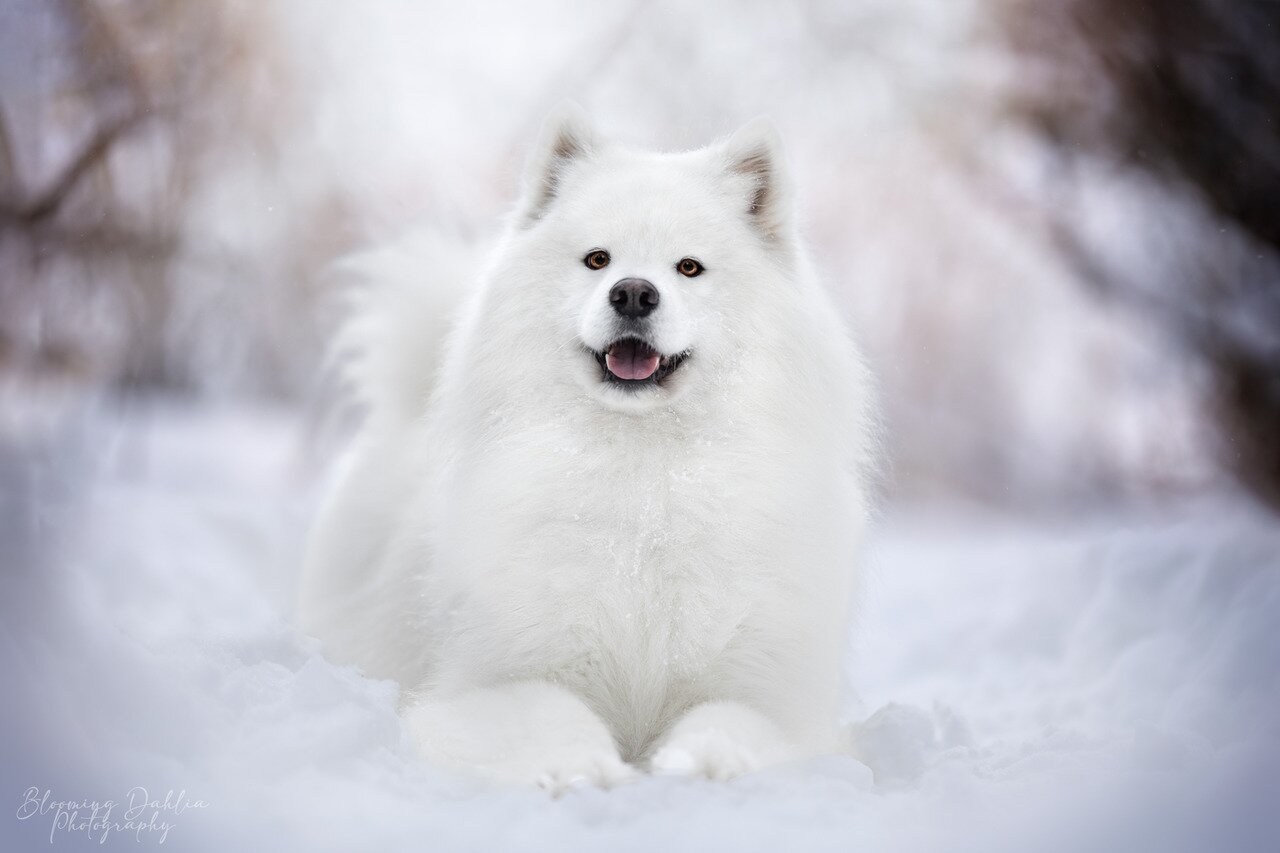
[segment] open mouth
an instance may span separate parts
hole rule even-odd
[[[593,353],[604,371],[604,380],[620,385],[634,387],[650,384],[658,384],[674,373],[688,356],[687,351],[669,356],[662,354],[642,339],[631,337],[616,340],[602,351]]]

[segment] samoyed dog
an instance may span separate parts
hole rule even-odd
[[[371,300],[344,337],[357,350],[351,372],[369,411],[312,534],[300,608],[302,627],[321,639],[330,658],[402,685],[402,716],[421,753],[434,762],[558,790],[579,784],[611,786],[643,771],[725,779],[768,765],[847,748],[838,717],[857,549],[868,513],[868,477],[874,458],[872,383],[836,310],[816,280],[798,236],[786,170],[772,125],[760,120],[708,148],[682,153],[650,153],[607,141],[570,105],[551,117],[528,164],[524,192],[492,257],[480,271],[450,270],[428,258],[375,265]],[[454,282],[465,292],[463,308],[452,322],[447,309]]]

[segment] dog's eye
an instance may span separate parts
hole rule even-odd
[[[703,265],[698,261],[692,258],[683,258],[676,266],[677,270],[680,274],[691,278],[700,275],[704,270]]]
[[[584,264],[590,269],[597,270],[605,268],[610,262],[610,256],[608,252],[601,249],[590,251],[583,259]]]

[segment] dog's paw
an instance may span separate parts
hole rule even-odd
[[[651,772],[658,775],[676,775],[698,777],[719,781],[725,781],[758,769],[764,764],[756,750],[725,732],[713,730],[689,735],[662,747],[654,754],[650,762]]]
[[[557,795],[577,787],[613,787],[635,776],[637,771],[622,760],[608,728],[579,698],[560,687],[541,682],[519,682],[473,690],[457,695],[420,697],[405,713],[405,722],[422,757],[440,765],[476,773],[496,781],[538,786]]]
[[[557,797],[569,791],[585,787],[613,788],[637,777],[637,769],[622,761],[617,755],[606,752],[576,754],[552,757],[541,767],[530,774],[535,784]]]
[[[734,702],[713,702],[693,709],[673,727],[665,742],[655,751],[649,763],[649,770],[655,774],[691,776],[723,781],[754,771],[787,758],[791,750],[776,726],[766,718],[753,710]]]

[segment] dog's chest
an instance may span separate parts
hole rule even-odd
[[[558,494],[543,519],[553,559],[567,568],[558,592],[570,607],[565,611],[586,636],[597,632],[601,644],[649,648],[663,655],[663,665],[678,672],[694,669],[724,644],[740,610],[748,605],[741,593],[748,587],[753,556],[745,550],[750,532],[739,529],[727,507],[735,476],[714,453],[638,451],[610,458],[607,451],[585,454],[579,465],[566,467],[564,478],[569,487]],[[746,583],[737,587],[731,582],[735,572]]]
[[[490,568],[488,613],[497,622],[510,618],[510,644],[532,668],[544,667],[564,678],[615,684],[622,690],[666,689],[703,673],[733,640],[738,626],[762,596],[770,549],[758,519],[734,508],[749,483],[741,459],[722,444],[699,441],[604,440],[558,431],[528,434],[494,448],[485,456],[489,495],[496,483],[505,483],[505,500],[487,507],[491,522],[482,530]]]

